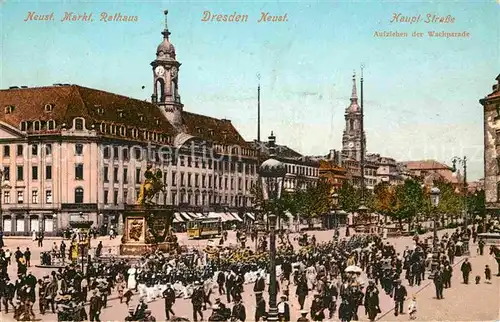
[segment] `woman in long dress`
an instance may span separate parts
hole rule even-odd
[[[132,267],[128,270],[128,275],[127,288],[130,289],[136,289],[137,285],[136,280],[136,276],[135,276],[137,272],[136,266]]]

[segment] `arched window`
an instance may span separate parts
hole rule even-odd
[[[82,118],[75,118],[74,121],[74,126],[75,130],[84,130],[84,119]]]
[[[84,192],[83,188],[79,187],[78,186],[75,190],[75,203],[83,203],[84,196]]]
[[[126,134],[126,130],[125,126],[120,126],[120,134],[121,136],[125,136]]]
[[[33,127],[34,131],[40,131],[41,127],[40,121],[34,121],[33,124],[34,124]]]
[[[349,120],[349,130],[354,130],[354,120]]]
[[[159,78],[156,83],[155,86],[155,92],[156,96],[159,100],[159,102],[164,102],[165,100],[165,91],[164,89],[165,85],[163,79]]]
[[[51,120],[47,121],[47,129],[50,130],[54,130],[55,128],[55,122],[54,120]]]
[[[28,125],[27,127],[27,122],[24,121],[20,123],[20,127],[21,131],[27,131]]]

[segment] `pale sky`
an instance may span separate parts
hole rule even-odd
[[[491,87],[500,71],[500,4],[495,1],[473,1],[399,2],[377,1],[341,2],[192,2],[188,4],[164,1],[134,2],[95,1],[82,4],[41,1],[20,3],[6,0],[0,5],[2,42],[0,47],[1,69],[0,85],[3,89],[13,85],[44,86],[56,83],[70,83],[104,90],[140,99],[150,99],[152,91],[152,72],[149,63],[155,59],[156,46],[162,41],[163,9],[169,9],[170,39],[176,48],[177,59],[181,62],[179,88],[185,110],[231,120],[246,140],[256,139],[257,73],[261,74],[262,134],[263,139],[273,130],[279,144],[284,144],[304,154],[326,154],[331,149],[340,149],[345,109],[349,103],[353,70],[365,64],[365,127],[368,151],[392,157],[399,161],[425,159],[433,159],[450,164],[451,157],[467,155],[469,161],[469,179],[483,177],[483,130],[482,109],[478,100],[491,92]],[[249,15],[246,23],[201,22],[204,11],[225,14],[239,13]],[[101,12],[138,16],[138,22],[99,22]],[[452,32],[470,32],[469,38],[430,39],[426,34],[430,30]],[[95,22],[61,22],[65,12],[93,14]],[[422,15],[421,21],[413,24],[390,23],[394,13],[410,16]],[[446,24],[428,24],[424,22],[428,13],[442,16],[451,15],[456,21]],[[288,22],[258,23],[262,11],[276,16],[287,14]],[[374,38],[374,31],[397,31],[410,33],[408,38]],[[24,21],[30,10],[42,15],[54,13],[54,21]],[[411,38],[413,31],[426,33],[423,38]]]

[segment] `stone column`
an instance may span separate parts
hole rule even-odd
[[[124,231],[124,227],[123,214],[121,211],[119,214],[117,228],[117,234],[119,235],[123,235]]]

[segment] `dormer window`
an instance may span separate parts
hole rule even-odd
[[[84,130],[84,119],[82,118],[75,118],[74,121],[74,129],[78,131],[80,131]]]
[[[13,113],[14,109],[14,106],[10,105],[8,106],[6,106],[5,109],[5,114],[9,114]]]
[[[100,130],[102,133],[106,133],[107,127],[108,126],[104,123],[101,123],[100,126]]]
[[[121,119],[122,118],[124,117],[124,113],[123,110],[118,110],[118,115]]]
[[[33,130],[36,131],[40,131],[41,127],[41,125],[40,121],[34,121],[33,124]]]
[[[20,123],[20,130],[23,131],[27,131],[28,125],[26,121],[24,121]]]
[[[132,128],[132,134],[133,138],[137,138],[139,134],[138,135],[139,131],[138,130],[134,128],[133,130]]]
[[[97,108],[97,110],[96,110],[99,115],[103,115],[104,113],[104,109],[98,105],[96,106]]]
[[[55,128],[55,122],[54,120],[51,120],[47,121],[47,129],[50,130],[54,130]]]
[[[144,121],[144,117],[143,114],[138,114],[139,119],[141,122]]]
[[[126,134],[126,130],[125,126],[120,126],[120,134],[121,136],[125,136]]]
[[[160,125],[160,119],[158,118],[156,118],[156,125]]]
[[[212,136],[213,136],[214,133],[212,129],[208,129],[209,135]]]
[[[116,132],[115,127],[114,125],[110,125],[110,132],[111,134],[115,134],[115,130]]]
[[[202,132],[200,127],[196,127],[196,131],[197,133],[201,133]]]
[[[45,104],[44,108],[45,112],[52,112],[54,106],[52,105],[54,104]]]

